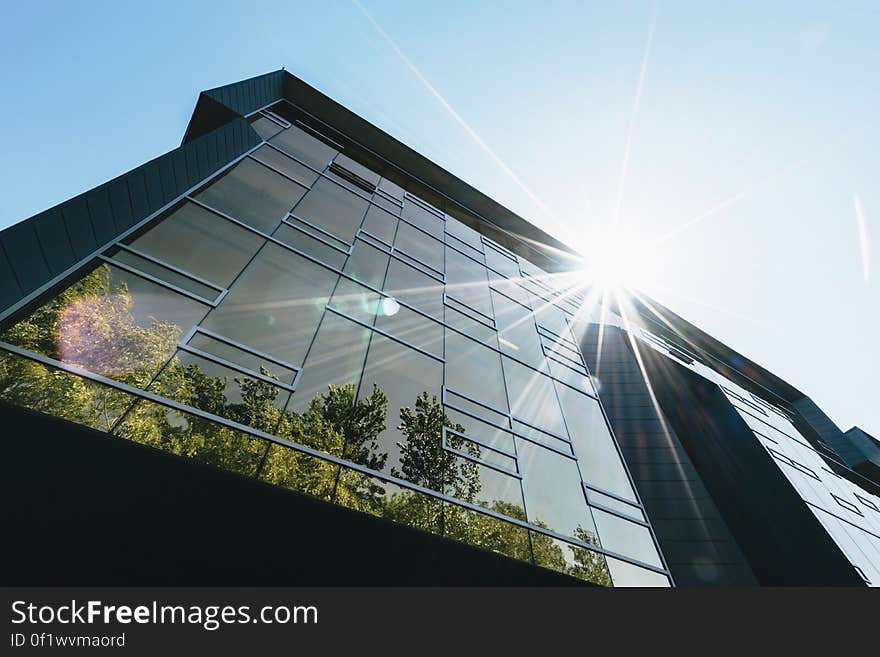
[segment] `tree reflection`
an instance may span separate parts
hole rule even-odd
[[[0,352],[0,399],[108,431],[138,442],[415,527],[440,532],[448,537],[601,584],[611,583],[602,555],[457,504],[385,482],[366,473],[252,435],[198,415],[157,404],[7,352]],[[292,411],[285,402],[287,391],[271,382],[273,375],[261,367],[262,378],[208,374],[198,363],[186,362],[175,349],[182,330],[176,325],[150,318],[146,326],[137,326],[132,313],[133,299],[124,283],[112,283],[110,267],[101,265],[0,335],[1,340],[152,392],[185,405],[342,459],[372,471],[385,471],[389,454],[381,449],[380,435],[386,430],[388,398],[375,383],[369,394],[358,394],[354,384],[330,386],[310,400],[305,412]],[[443,428],[467,434],[465,427],[448,419],[438,399],[423,390],[410,406],[401,409],[397,428],[402,435],[399,465],[388,469],[393,476],[516,520],[527,521],[524,507],[508,500],[488,499],[481,477],[481,447],[449,431],[446,445],[472,458],[465,458],[442,447]],[[578,526],[575,538],[597,545],[594,534]],[[530,519],[532,526],[547,527],[538,519]]]

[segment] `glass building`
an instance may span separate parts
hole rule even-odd
[[[650,301],[600,299],[571,268],[577,254],[283,70],[201,94],[181,148],[1,233],[0,400],[250,478],[605,587],[798,583],[880,584],[880,504],[876,483],[845,459],[848,440],[807,397]],[[748,430],[751,452],[730,454],[730,463],[767,477],[768,489],[736,498],[694,434],[714,445],[739,444]],[[780,485],[804,508],[775,518],[785,540],[735,519],[752,513]],[[706,384],[722,395],[724,407],[675,404]],[[800,562],[780,567],[786,540],[797,541]],[[637,377],[626,368],[647,363],[658,377]]]

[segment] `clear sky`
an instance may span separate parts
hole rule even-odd
[[[845,430],[855,424],[880,437],[879,330],[880,320],[880,2],[863,2],[570,2],[347,0],[316,2],[34,2],[0,4],[0,143],[4,144],[0,229],[99,184],[179,145],[199,91],[284,67],[513,210],[590,256],[603,244],[611,224],[633,244],[635,284],[679,314],[810,395]]]

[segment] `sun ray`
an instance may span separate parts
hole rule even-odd
[[[428,80],[383,28],[358,0],[351,0],[354,5],[364,16],[410,71],[429,92],[441,105],[453,119],[472,139],[477,145],[517,186],[524,193],[529,197],[544,214],[556,224],[561,225],[561,221],[555,214],[519,177],[489,146]]]
[[[708,210],[693,218],[685,221],[662,235],[654,241],[654,247],[658,247],[669,241],[688,229],[720,213],[746,198],[756,191],[782,178],[801,167],[805,164],[806,160],[799,160],[787,164],[774,172],[735,194],[721,201]]]
[[[856,194],[853,198],[856,217],[859,238],[861,261],[864,281],[868,285],[870,276],[870,267],[869,238],[867,222],[860,197]]]
[[[614,212],[612,216],[612,224],[619,223],[625,187],[633,136],[635,131],[650,54],[657,18],[657,5],[655,4],[651,22],[644,50],[636,89],[636,93],[628,125],[623,158],[618,184],[617,197]]]

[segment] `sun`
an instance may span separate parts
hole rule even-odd
[[[650,284],[654,260],[654,251],[649,248],[641,235],[617,226],[611,226],[595,235],[580,249],[583,259],[581,274],[584,284],[602,293],[617,293],[630,289],[642,289]]]

